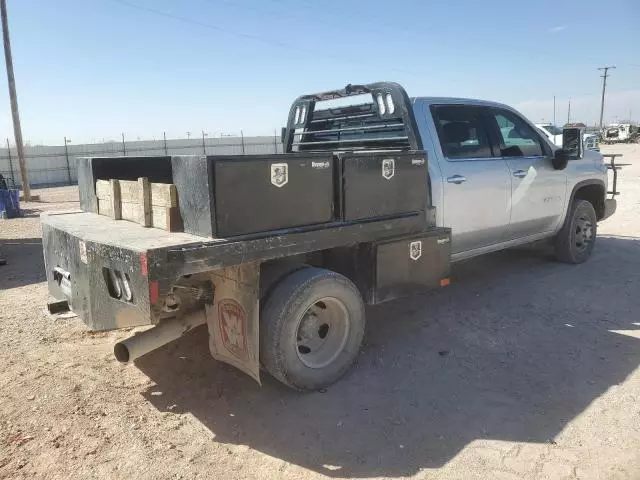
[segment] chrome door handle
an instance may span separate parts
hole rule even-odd
[[[517,170],[513,172],[513,176],[514,176],[518,178],[524,178],[527,174],[527,172],[523,170]]]
[[[447,180],[448,183],[460,184],[466,181],[467,180],[466,177],[459,175],[453,175],[455,176],[448,177]]]

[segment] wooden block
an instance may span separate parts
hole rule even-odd
[[[152,224],[151,219],[151,192],[149,180],[145,177],[138,178],[139,190],[139,194],[140,218],[139,223],[146,227],[151,227]]]
[[[178,207],[164,207],[152,206],[152,226],[156,228],[160,228],[171,232],[182,231],[183,227],[182,220]]]
[[[110,201],[111,209],[111,218],[118,220],[122,218],[121,211],[121,206],[120,185],[118,179],[111,179],[110,181],[111,197]]]
[[[122,219],[138,223],[140,218],[140,208],[138,204],[129,202],[122,202],[121,206],[122,208]]]
[[[139,203],[140,197],[140,185],[138,181],[120,180],[121,196],[123,202]]]
[[[111,194],[111,186],[109,180],[97,180],[96,185],[96,195],[98,199],[105,199],[110,198]]]
[[[151,206],[170,207],[177,207],[177,190],[175,184],[151,183]]]
[[[106,215],[107,216],[112,217],[112,215],[111,204],[110,199],[98,199],[98,213],[102,215]]]

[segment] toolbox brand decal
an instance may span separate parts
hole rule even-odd
[[[414,241],[409,244],[409,255],[412,260],[417,260],[421,257],[422,253],[422,241]]]
[[[423,159],[412,159],[412,165],[417,166],[421,166],[425,164],[425,160]]]
[[[312,168],[319,169],[324,169],[329,168],[330,164],[330,162],[328,161],[320,162],[312,161]]]
[[[449,237],[444,237],[446,238],[441,238],[437,240],[437,244],[441,245],[449,243],[450,241]]]
[[[242,307],[237,301],[230,299],[222,299],[218,305],[218,318],[220,334],[223,344],[228,351],[234,356],[242,360],[246,360],[248,356],[247,340],[245,324],[246,324],[246,315]]]
[[[390,179],[394,176],[395,172],[395,160],[393,159],[383,159],[382,164],[382,176],[386,179]]]
[[[274,186],[278,187],[282,187],[288,183],[288,163],[275,163],[271,165],[271,182]]]
[[[81,262],[85,264],[88,264],[88,260],[86,243],[83,241],[79,241],[79,254]]]

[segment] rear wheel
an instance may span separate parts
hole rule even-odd
[[[578,264],[587,260],[591,254],[595,244],[597,229],[597,217],[593,205],[589,202],[585,200],[575,200],[571,206],[564,225],[562,229],[558,234],[555,241],[555,248],[556,256],[559,260],[567,263]]]
[[[353,363],[361,347],[365,325],[364,306],[359,292],[353,283],[345,277],[334,272],[316,268],[304,268],[289,275],[276,285],[267,299],[261,312],[260,335],[260,355],[263,366],[274,377],[290,387],[300,390],[316,390],[327,386],[339,379]]]

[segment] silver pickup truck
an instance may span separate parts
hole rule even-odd
[[[607,168],[600,153],[578,146],[568,163],[555,164],[554,156],[560,150],[530,122],[514,109],[498,103],[468,99],[417,97],[411,101],[424,147],[428,154],[433,204],[436,208],[437,224],[452,228],[452,261],[547,238],[553,239],[558,259],[576,264],[587,259],[594,245],[597,223],[614,213],[617,201],[607,198]]]
[[[551,144],[528,120],[508,106],[484,101],[449,98],[410,97],[398,83],[382,82],[300,96],[293,102],[282,135],[283,153],[266,155],[78,158],[80,211],[42,215],[45,264],[49,290],[56,300],[49,305],[51,311],[74,310],[92,330],[154,325],[113,346],[116,359],[129,363],[204,323],[212,356],[237,367],[259,382],[261,369],[298,391],[323,388],[340,378],[352,364],[361,346],[365,327],[365,306],[450,284],[450,262],[542,239],[551,240],[559,260],[573,264],[586,261],[594,247],[598,222],[615,212],[615,200],[607,198],[607,170],[600,154],[584,148],[580,129],[565,129],[562,149]]]

